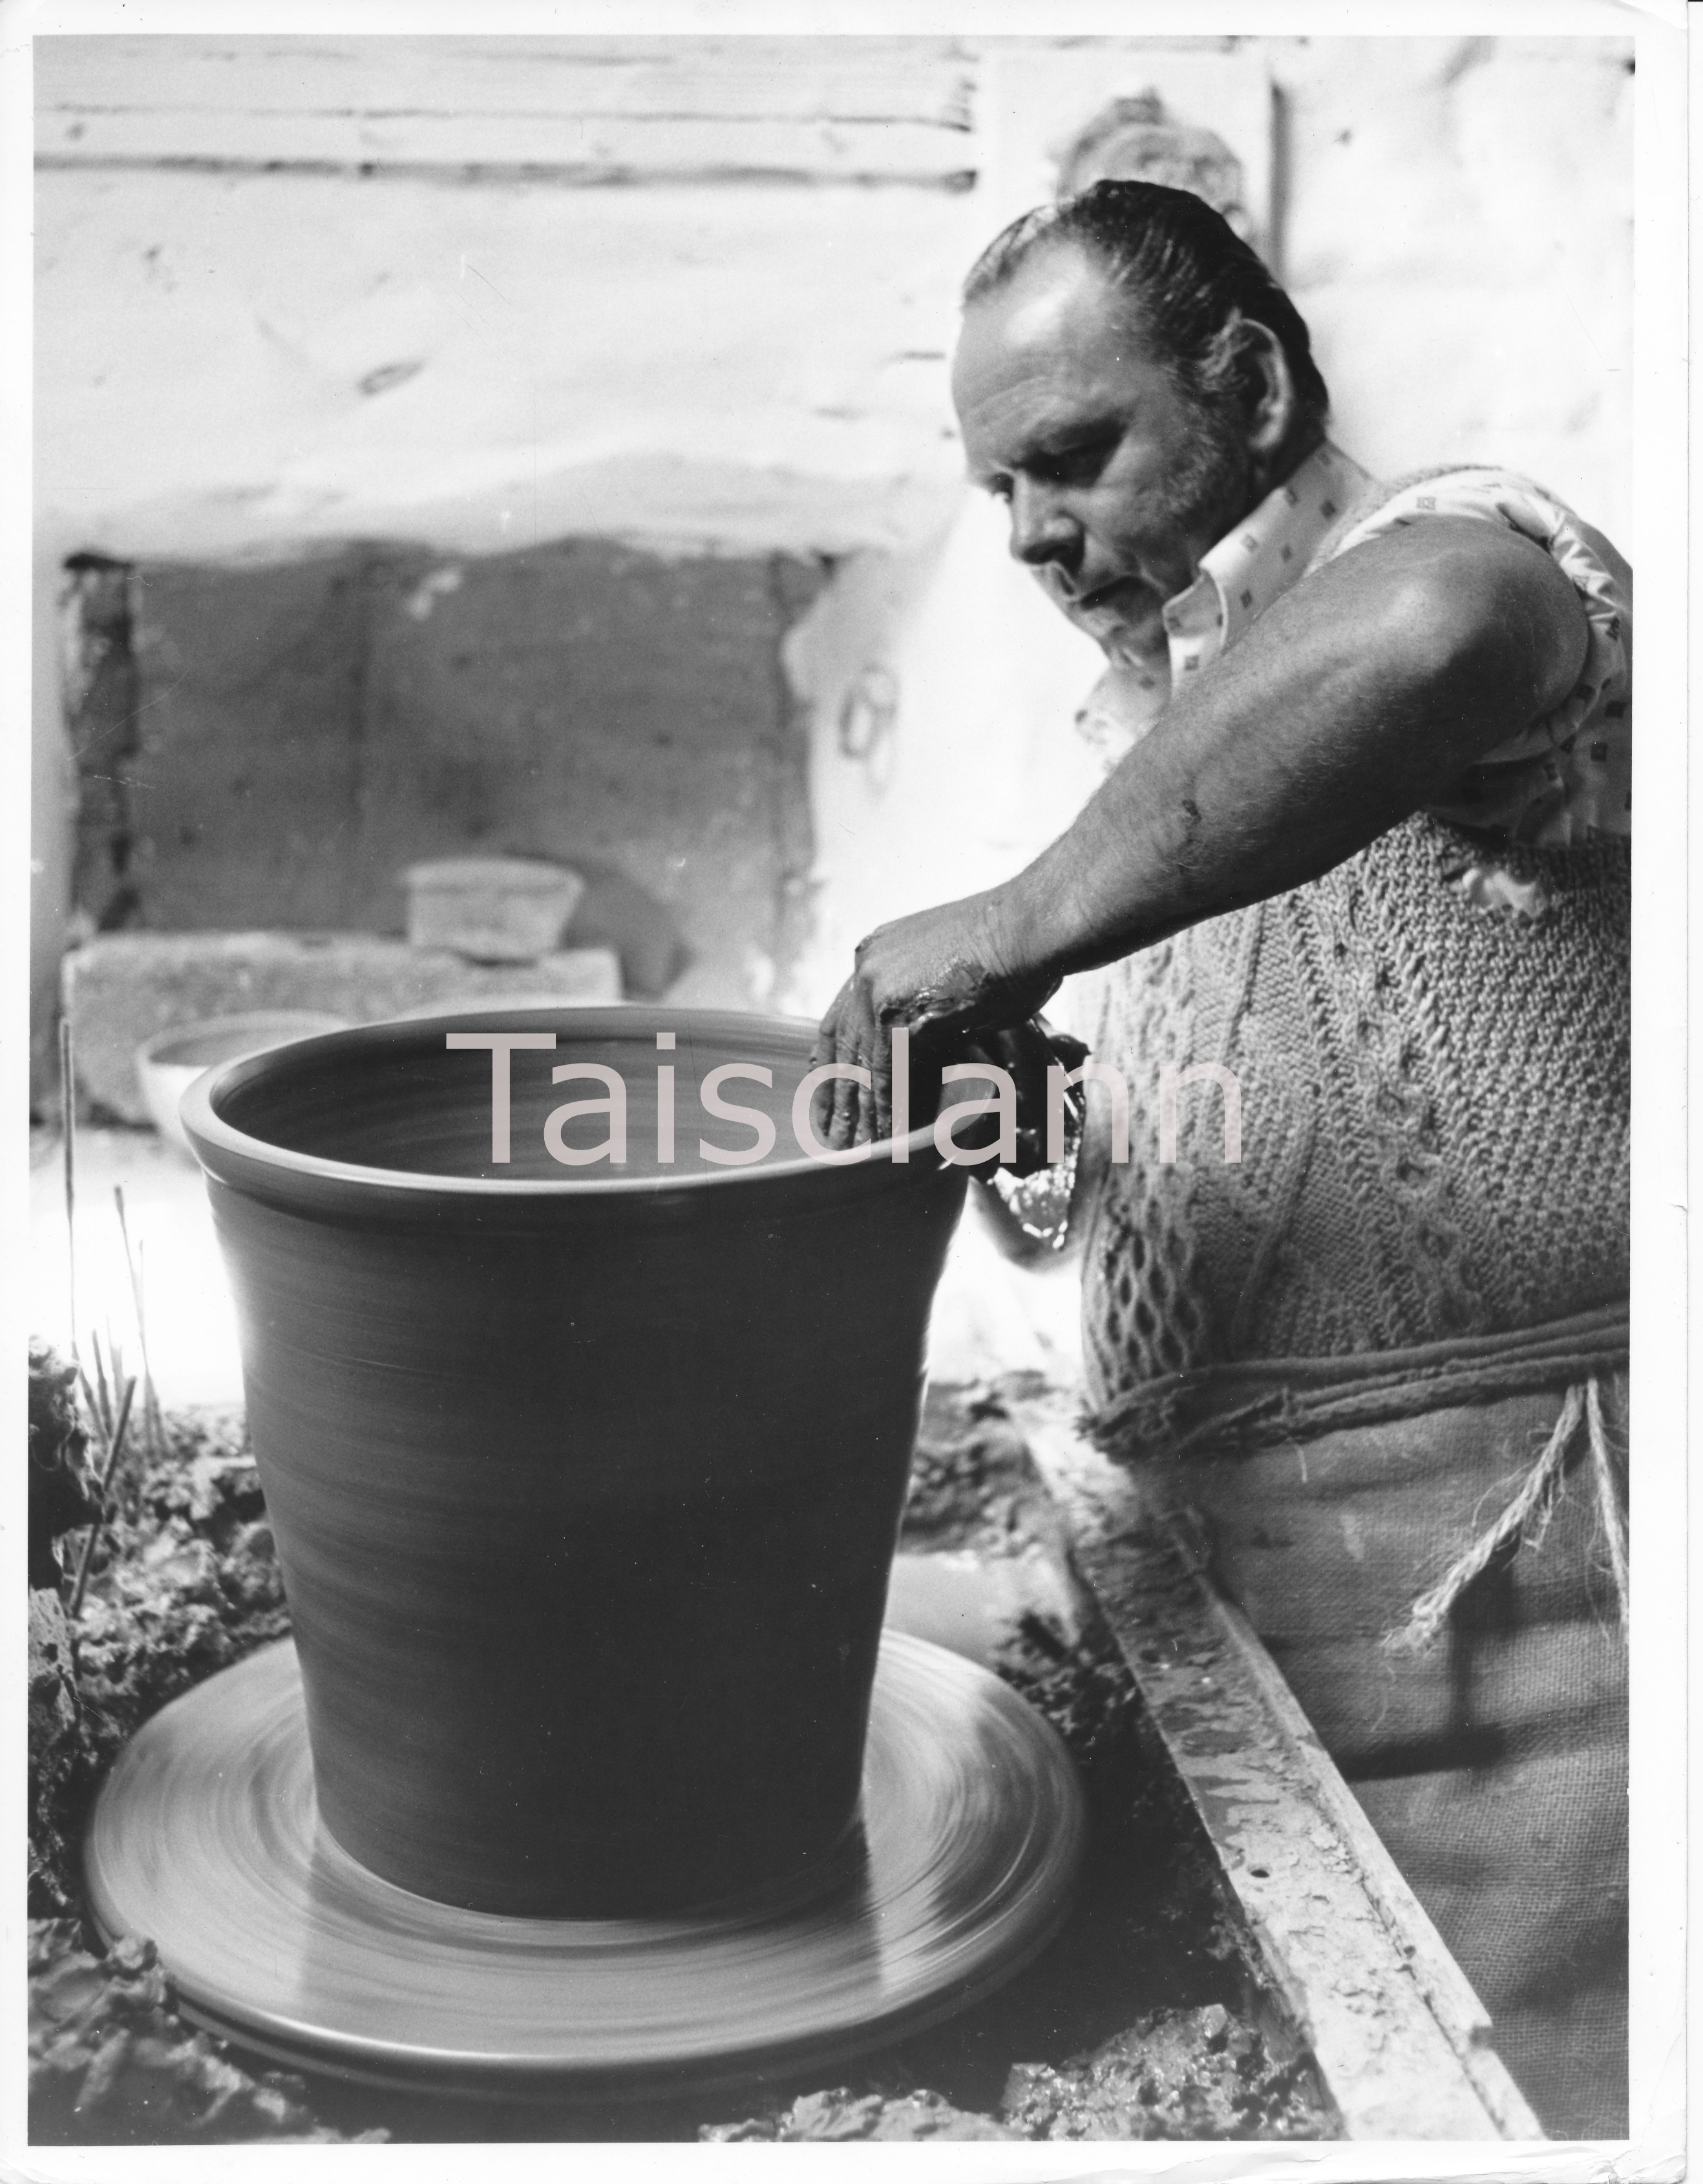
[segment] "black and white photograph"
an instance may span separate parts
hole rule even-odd
[[[12,1462],[11,1809],[26,1818],[0,2111],[0,2172],[30,2182],[276,2176],[718,2177],[843,2169],[953,2184],[1191,2177],[1677,2179],[1685,2174],[1686,9],[1584,0],[1426,7],[613,4],[209,6],[8,0],[0,11],[10,341],[11,1099],[29,1117],[8,1285],[29,1444]],[[1633,865],[1633,567],[1647,588]]]

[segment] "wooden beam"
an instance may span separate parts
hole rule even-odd
[[[972,67],[954,42],[936,38],[560,39],[167,37],[50,37],[37,42],[36,156],[42,165],[399,173],[480,179],[512,175],[567,182],[774,181],[963,187],[974,173]]]
[[[1136,1479],[1095,1451],[1075,1429],[1075,1398],[1026,1376],[1002,1386],[1001,1394],[1069,1528],[1073,1562],[1102,1609],[1158,1730],[1207,1830],[1263,1957],[1265,1970],[1293,2014],[1351,2139],[1542,2139],[1542,2128],[1493,2048],[1488,2014],[1324,1749],[1250,1624],[1211,1585],[1199,1549],[1145,1498]]]

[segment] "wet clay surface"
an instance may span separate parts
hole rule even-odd
[[[812,1029],[785,1020],[624,1006],[472,1019],[546,1043],[514,1067],[511,1172],[494,1174],[491,1054],[447,1049],[457,1017],[360,1027],[237,1061],[186,1104],[246,1340],[248,1415],[291,1607],[321,1819],[332,1838],[372,1874],[432,1901],[488,1914],[581,1920],[661,1916],[807,1873],[854,1821],[888,1562],[915,1433],[930,1306],[966,1184],[934,1154],[830,1168],[799,1157],[750,1169],[698,1162],[687,1078],[760,1068],[783,1109],[810,1063]],[[588,1068],[632,1086],[634,1173],[578,1171],[544,1149],[554,1075]],[[679,1173],[658,1167],[639,1094],[655,1083],[658,1036],[681,1068]]]
[[[32,1899],[32,1911],[70,1914],[32,1925],[32,2129],[44,2142],[102,2143],[385,2134],[398,2141],[1244,2137],[1330,2137],[1333,2127],[1305,2067],[1256,2026],[1239,1935],[1208,1847],[1155,1745],[1108,1638],[1043,1608],[1022,1612],[997,1655],[999,1671],[1059,1729],[1077,1762],[1091,1810],[1091,1843],[1076,1904],[1058,1939],[1007,1987],[950,2021],[840,2067],[685,2094],[660,2081],[645,2099],[600,2109],[396,2096],[319,2075],[283,2075],[185,2024],[151,1967],[90,1954],[76,1925],[78,1876],[55,1866]],[[75,1836],[75,1802],[130,1730],[178,1691],[279,1633],[284,1614],[239,1429],[172,1422],[170,1449],[143,1476],[85,1608],[76,1794],[53,1802],[63,1831]],[[1036,1552],[1051,1518],[1013,1428],[971,1390],[930,1392],[901,1550],[1013,1564]]]

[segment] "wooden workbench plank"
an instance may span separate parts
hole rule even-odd
[[[1201,1558],[1145,1501],[1135,1479],[1096,1451],[1075,1430],[1070,1396],[1019,1384],[1001,1392],[1069,1528],[1073,1557],[1103,1613],[1169,1753],[1208,1831],[1272,1979],[1309,2045],[1350,2138],[1541,2138],[1541,2127],[1491,2047],[1488,2015],[1314,1734],[1254,1631],[1207,1580]]]
[[[1309,1793],[1323,1808],[1352,1853],[1358,1874],[1430,2008],[1505,2137],[1541,2138],[1542,2127],[1494,2048],[1493,2020],[1349,1787],[1323,1747],[1276,1663],[1238,1608],[1213,1591],[1217,1614],[1292,1754],[1307,1772]],[[1176,1544],[1203,1585],[1209,1584],[1192,1543],[1183,1537]]]

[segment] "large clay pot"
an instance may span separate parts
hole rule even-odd
[[[490,1911],[572,1917],[639,1914],[695,1904],[808,1869],[852,1828],[885,1590],[918,1417],[928,1310],[965,1186],[922,1131],[857,1166],[820,1166],[796,1152],[789,1112],[811,1048],[807,1026],[736,1014],[633,1007],[478,1013],[348,1030],[234,1063],[193,1088],[183,1106],[239,1306],[249,1420],[300,1654],[320,1814],[338,1842],[371,1870],[425,1897]],[[628,1165],[562,1167],[544,1149],[548,1112],[600,1086],[551,1084],[551,1067],[583,1060],[618,1069],[629,1091]],[[697,1156],[698,1137],[748,1146],[750,1130],[702,1114],[695,1093],[706,1070],[733,1061],[769,1067],[773,1090],[737,1079],[722,1096],[773,1117],[779,1142],[759,1164],[716,1168]],[[554,1031],[556,1050],[514,1056],[511,1163],[493,1163],[490,1055],[445,1050],[448,1030]],[[653,1108],[658,1062],[676,1070],[678,1164],[656,1165]],[[567,1125],[565,1144],[596,1142],[603,1118]]]

